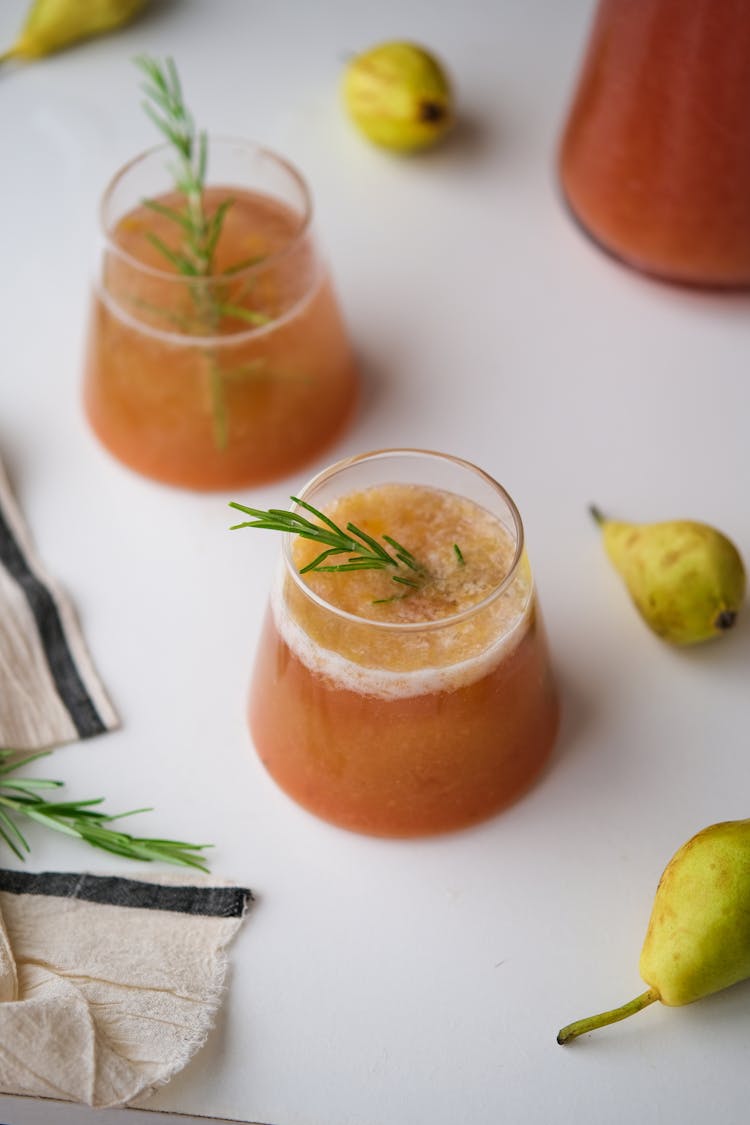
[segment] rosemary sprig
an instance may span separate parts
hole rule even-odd
[[[142,88],[147,99],[143,104],[144,110],[175,151],[176,163],[169,167],[177,190],[185,199],[185,210],[177,210],[156,199],[143,199],[144,206],[175,223],[182,230],[183,242],[179,248],[173,249],[152,231],[147,234],[149,241],[181,274],[196,278],[231,276],[262,261],[263,256],[254,256],[230,265],[218,275],[215,268],[214,257],[227,213],[236,201],[230,197],[221,201],[211,215],[207,213],[204,196],[208,163],[208,139],[205,130],[197,130],[192,116],[185,104],[178,72],[173,59],[167,58],[163,64],[143,54],[134,60],[148,81]],[[205,310],[214,318],[224,315],[236,317],[257,325],[267,324],[270,318],[265,314],[226,303],[218,297],[212,297]]]
[[[235,263],[218,273],[215,264],[215,254],[227,214],[235,201],[231,197],[223,199],[210,215],[204,202],[208,160],[208,141],[206,132],[198,129],[185,103],[178,72],[173,59],[167,58],[163,64],[144,54],[134,61],[146,77],[144,110],[172,147],[176,160],[170,167],[177,191],[184,197],[184,209],[177,209],[155,199],[144,199],[143,204],[156,214],[173,222],[181,231],[181,244],[174,249],[153,231],[147,232],[147,239],[180,275],[193,279],[190,290],[197,318],[198,334],[214,335],[223,317],[256,326],[266,325],[272,319],[268,314],[239,305],[237,293],[230,301],[228,284],[220,284],[220,278],[230,279],[241,271],[262,261],[262,257],[253,257]],[[208,397],[211,405],[215,445],[224,450],[228,443],[228,425],[223,370],[214,352],[207,352]],[[166,318],[175,324],[175,313],[164,312]]]
[[[258,510],[232,501],[229,506],[254,518],[232,526],[231,530],[249,527],[287,532],[322,545],[326,548],[309,563],[300,569],[300,573],[317,572],[341,572],[372,569],[383,570],[394,568],[400,571],[390,576],[395,583],[408,587],[407,593],[420,588],[429,576],[410,551],[391,536],[382,535],[384,545],[350,521],[344,530],[327,516],[305,501],[293,496],[292,501],[315,517],[320,522],[314,523],[298,512],[281,509]],[[342,555],[348,556],[346,562],[332,563],[327,560]],[[411,573],[405,574],[400,570],[401,566]],[[382,602],[395,599],[377,599]]]
[[[16,817],[25,817],[61,833],[81,839],[93,847],[131,859],[150,862],[157,861],[208,870],[203,852],[209,845],[157,838],[136,837],[108,827],[111,821],[151,810],[144,808],[117,814],[107,814],[96,809],[103,802],[103,798],[74,801],[48,801],[41,795],[41,791],[61,788],[64,783],[58,780],[11,777],[19,768],[39,758],[48,756],[48,751],[19,757],[13,750],[0,749],[0,838],[20,860],[24,860],[31,848],[16,821]]]
[[[145,205],[157,213],[174,221],[183,230],[184,244],[180,251],[173,251],[154,234],[149,234],[149,241],[183,274],[205,278],[212,273],[213,255],[231,199],[224,200],[211,217],[207,216],[204,205],[204,192],[208,153],[207,133],[197,130],[193,118],[185,105],[178,73],[173,60],[169,57],[163,65],[145,55],[134,60],[147,79],[143,89],[148,100],[143,103],[144,110],[175,151],[177,163],[170,168],[178,191],[185,197],[185,212],[177,211],[155,200],[144,200]]]

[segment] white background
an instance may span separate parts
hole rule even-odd
[[[621,1003],[639,992],[638,956],[658,875],[679,844],[712,821],[749,816],[748,695],[750,612],[722,642],[686,653],[663,646],[639,621],[603,553],[587,504],[634,521],[690,516],[722,527],[750,560],[747,420],[750,415],[750,299],[704,295],[652,283],[607,259],[581,236],[562,208],[555,182],[554,151],[588,25],[589,0],[245,2],[156,0],[149,15],[126,31],[32,65],[0,70],[2,329],[0,349],[0,448],[45,563],[73,595],[97,664],[123,719],[122,731],[60,750],[35,772],[65,779],[71,796],[106,795],[112,809],[154,803],[138,830],[216,842],[213,870],[253,887],[259,899],[233,948],[230,991],[214,1035],[186,1071],[150,1101],[151,1108],[291,1125],[489,1125],[498,1121],[745,1122],[750,1031],[750,984],[682,1009],[654,1008],[563,1050],[554,1035],[569,1020]],[[211,130],[261,140],[296,161],[314,190],[318,226],[362,367],[362,409],[345,437],[308,470],[276,485],[231,494],[256,506],[280,505],[314,471],[341,455],[403,444],[441,449],[473,460],[505,484],[521,508],[564,699],[564,720],[556,757],[534,792],[495,821],[450,837],[406,844],[357,837],[319,823],[279,793],[254,757],[243,718],[247,681],[278,544],[273,535],[229,532],[228,495],[193,495],[153,484],[124,470],[99,448],[82,419],[79,384],[100,190],[120,163],[156,140],[140,106],[132,55],[173,53],[197,118]],[[342,115],[336,86],[346,55],[385,38],[416,38],[440,53],[453,73],[461,119],[454,137],[438,150],[415,159],[391,157],[363,142]],[[139,871],[31,827],[31,869]],[[93,1113],[0,1100],[4,1123],[130,1121],[128,1113]],[[0,40],[12,39],[26,5],[10,0],[0,7]]]

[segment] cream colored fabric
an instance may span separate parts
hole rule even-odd
[[[0,462],[0,746],[22,750],[47,748],[117,727],[117,718],[89,656],[70,600],[43,569]]]
[[[222,997],[227,967],[225,950],[241,923],[244,905],[239,916],[221,917],[158,909],[147,909],[47,895],[0,891],[0,1086],[2,1092],[65,1099],[102,1107],[123,1105],[163,1084],[184,1066],[206,1039]],[[219,881],[193,874],[185,877],[138,881],[218,887]],[[246,905],[250,892],[240,892],[240,903]]]

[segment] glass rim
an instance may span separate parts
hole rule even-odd
[[[143,274],[163,281],[181,284],[199,284],[208,285],[225,279],[221,274],[198,277],[180,274],[144,263],[117,244],[112,237],[112,228],[107,225],[105,218],[106,209],[116,189],[133,168],[159,153],[169,151],[171,145],[166,141],[139,152],[119,168],[109,180],[101,195],[98,208],[99,229],[107,249],[126,264]],[[299,228],[287,243],[261,260],[233,273],[232,279],[244,279],[256,272],[269,268],[293,252],[309,233],[313,215],[312,195],[305,178],[293,163],[273,150],[257,142],[248,139],[223,135],[208,135],[209,161],[212,143],[239,146],[268,158],[290,176],[300,189],[303,203]]]
[[[507,490],[493,477],[473,463],[460,457],[432,450],[412,447],[395,447],[375,450],[341,459],[312,477],[297,494],[299,500],[306,500],[315,489],[351,467],[368,461],[383,460],[403,456],[419,459],[433,458],[467,471],[488,485],[507,506],[512,518],[516,536],[516,543],[513,558],[505,576],[483,599],[464,610],[444,617],[414,622],[379,621],[343,610],[319,595],[309,586],[294,565],[291,555],[291,546],[294,534],[286,531],[282,538],[282,555],[286,571],[300,591],[320,608],[349,623],[395,633],[413,633],[449,627],[467,620],[491,605],[511,586],[517,575],[525,549],[525,534],[519,510]],[[300,506],[293,502],[288,509],[293,512],[300,512]]]

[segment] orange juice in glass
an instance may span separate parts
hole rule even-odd
[[[357,384],[353,358],[329,278],[311,231],[311,200],[300,173],[275,154],[249,142],[214,138],[208,142],[210,181],[202,196],[208,216],[225,209],[209,277],[184,277],[167,255],[178,248],[181,232],[172,215],[185,204],[172,185],[169,145],[162,145],[134,159],[117,174],[105,192],[101,214],[105,242],[92,311],[84,387],[85,410],[93,430],[110,452],[130,467],[157,480],[196,489],[218,489],[252,484],[286,475],[314,457],[335,438],[353,410]]]
[[[515,800],[533,783],[551,753],[558,723],[558,700],[517,508],[502,487],[478,468],[456,458],[418,450],[387,450],[342,461],[313,479],[299,497],[341,528],[353,527],[397,560],[379,569],[305,570],[321,552],[321,544],[288,533],[257,653],[250,694],[249,719],[254,745],[269,774],[294,800],[323,819],[357,832],[390,837],[420,836],[461,828],[489,817]],[[321,520],[297,504],[295,510],[319,526]],[[337,555],[322,562],[323,567],[357,556]]]

